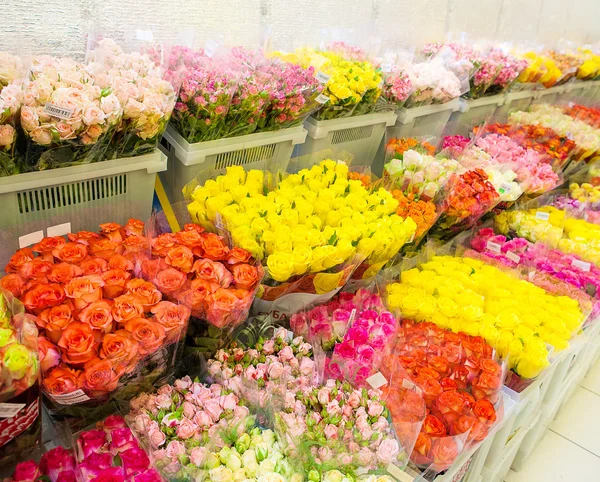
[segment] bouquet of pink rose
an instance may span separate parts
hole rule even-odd
[[[20,155],[18,144],[20,111],[23,98],[22,85],[24,74],[23,63],[19,57],[4,52],[0,52],[0,87],[0,177],[19,173]]]
[[[76,462],[74,454],[60,445],[42,455],[39,465],[33,460],[22,462],[17,465],[11,478],[5,479],[5,482],[29,482],[43,480],[54,482],[78,482],[76,470]]]

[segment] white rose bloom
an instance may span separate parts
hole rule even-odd
[[[219,466],[209,471],[209,475],[210,479],[214,482],[233,482],[234,478],[233,477],[233,472],[228,468],[223,466]]]

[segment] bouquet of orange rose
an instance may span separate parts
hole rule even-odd
[[[150,237],[152,259],[144,260],[141,265],[142,274],[144,278],[153,282],[167,298],[190,308],[193,319],[189,326],[186,353],[216,351],[235,327],[247,318],[251,306],[263,276],[263,269],[260,263],[253,258],[250,252],[237,247],[230,248],[221,236],[206,231],[200,225],[186,224],[183,230],[176,233],[165,233]]]
[[[101,233],[86,232],[68,233],[68,241],[63,237],[48,237],[31,247],[21,249],[14,254],[5,269],[8,274],[0,280],[0,284],[20,299],[29,313],[34,315],[40,334],[38,341],[43,391],[58,409],[68,414],[78,414],[78,410],[67,406],[85,404],[85,409],[105,402],[110,398],[129,399],[145,387],[149,390],[154,383],[171,375],[175,361],[177,343],[186,328],[191,311],[184,305],[162,300],[163,296],[155,285],[136,276],[138,265],[150,255],[149,243],[143,233],[144,223],[131,219],[125,226],[111,223],[101,225]]]

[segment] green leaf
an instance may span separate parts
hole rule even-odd
[[[120,456],[118,455],[116,455],[113,459],[113,464],[116,466],[122,466],[122,460]]]

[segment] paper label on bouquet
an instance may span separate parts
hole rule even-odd
[[[356,313],[356,309],[353,309],[351,312],[348,322],[348,326],[351,326],[354,320]]]
[[[218,231],[224,230],[225,227],[223,221],[222,216],[217,211],[215,218],[215,223],[214,221],[215,227]]]
[[[316,98],[316,102],[321,103],[319,104],[324,104],[328,102],[330,100],[329,97],[323,94],[321,94]]]
[[[490,241],[488,241],[486,245],[487,249],[491,251],[496,253],[500,253],[501,251],[501,245],[497,243]]]
[[[537,211],[536,214],[536,218],[541,220],[548,221],[550,216],[550,213],[541,211]]]
[[[24,408],[27,405],[23,403],[0,403],[0,418],[11,418],[18,414],[18,412]]]
[[[398,467],[390,463],[386,468],[388,473],[393,477],[400,482],[413,482],[414,478],[408,474]]]
[[[69,222],[65,223],[53,226],[47,228],[47,237],[63,236],[68,234],[72,232],[71,229],[71,224],[72,223]]]
[[[572,265],[572,266],[580,269],[585,272],[589,272],[591,268],[591,263],[580,260],[573,260]]]
[[[506,257],[510,260],[518,264],[520,261],[520,257],[514,253],[510,251],[509,250],[506,254]]]
[[[413,232],[409,240],[408,239],[408,243],[412,243],[414,241],[415,237],[415,232]]]
[[[19,249],[24,248],[40,242],[43,240],[44,236],[43,230],[33,232],[19,237]]]
[[[328,75],[320,71],[319,70],[315,76],[315,77],[319,82],[323,83],[327,83],[330,79],[331,77]]]
[[[501,194],[503,194],[507,192],[510,192],[511,188],[511,185],[507,183],[504,183],[500,186],[499,190]]]
[[[152,42],[153,40],[153,35],[152,31],[148,30],[144,30],[138,29],[136,31],[136,37],[138,40]]]
[[[71,109],[55,105],[50,103],[46,103],[44,109],[44,113],[50,116],[65,120],[71,119],[74,113],[75,112]]]
[[[372,388],[377,389],[385,385],[387,385],[388,382],[381,372],[378,372],[373,375],[367,378],[366,381]]]
[[[63,405],[69,405],[84,402],[90,399],[83,390],[79,389],[75,391],[68,394],[58,395],[51,395],[50,397],[56,402]]]

